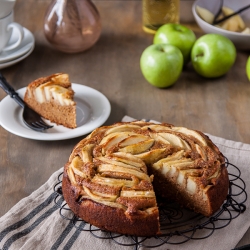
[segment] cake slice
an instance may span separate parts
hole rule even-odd
[[[68,128],[77,128],[76,119],[76,104],[74,100],[74,92],[72,89],[68,74],[61,73],[57,73],[47,77],[42,77],[30,83],[27,88],[25,93],[24,100],[28,106],[29,106],[38,113],[44,118],[50,120],[50,121],[59,125],[62,125]]]

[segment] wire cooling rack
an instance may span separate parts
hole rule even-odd
[[[229,225],[232,220],[237,218],[242,213],[246,210],[245,203],[247,199],[246,187],[245,183],[241,177],[241,172],[239,168],[226,159],[226,165],[229,175],[229,188],[227,197],[224,203],[219,210],[212,216],[208,218],[179,206],[175,203],[165,199],[159,198],[157,200],[160,216],[160,226],[162,234],[161,236],[149,237],[140,237],[120,234],[104,231],[94,226],[75,216],[68,206],[66,202],[58,203],[59,198],[63,197],[61,185],[62,181],[62,172],[58,177],[58,182],[54,187],[54,191],[57,195],[54,201],[58,205],[60,214],[63,219],[72,221],[76,229],[85,233],[89,233],[98,239],[111,240],[116,244],[129,247],[133,247],[137,250],[141,247],[148,248],[154,248],[166,244],[182,244],[190,240],[201,240],[210,237],[215,231],[223,228]]]

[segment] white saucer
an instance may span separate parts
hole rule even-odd
[[[18,62],[29,55],[33,50],[34,49],[35,41],[33,34],[27,29],[26,28],[22,28],[24,29],[24,38],[20,45],[16,48],[10,51],[5,51],[0,54],[0,69],[8,66],[13,65],[13,61],[14,63]],[[13,44],[17,39],[17,33],[13,32],[9,43],[7,44],[9,45]]]
[[[20,57],[19,57],[15,59],[4,63],[0,63],[0,69],[2,69],[13,65],[21,61],[30,55],[33,50],[34,50],[35,44],[33,44],[33,45],[29,51],[25,54]]]
[[[0,54],[0,64],[6,62],[10,61],[27,53],[33,46],[35,42],[35,40],[33,34],[27,29],[23,27],[24,31],[24,37],[20,45],[16,48],[10,51],[4,51],[1,53]],[[8,46],[13,44],[17,41],[18,37],[18,35],[15,29],[11,36]]]
[[[107,98],[103,94],[96,90],[92,88],[83,85],[77,84],[72,83],[72,87],[75,92],[75,100],[77,104],[77,128],[73,129],[66,128],[60,125],[57,125],[46,120],[47,123],[55,126],[51,129],[49,129],[45,132],[37,132],[30,129],[25,125],[22,119],[22,114],[23,110],[10,96],[6,96],[0,103],[0,124],[3,128],[12,133],[22,137],[31,139],[47,141],[52,141],[68,139],[78,137],[87,134],[91,132],[96,128],[100,126],[107,120],[109,116],[111,111],[111,107],[109,102]],[[26,88],[22,88],[17,91],[22,99],[25,93]]]

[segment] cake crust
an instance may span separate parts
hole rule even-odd
[[[67,178],[67,173],[64,172],[64,176],[62,186],[64,198],[71,209],[75,215],[87,222],[101,229],[126,235],[149,236],[160,234],[158,221],[159,215],[157,210],[153,212],[150,216],[144,217],[139,216],[138,218],[134,217],[132,221],[124,214],[124,210],[103,205],[87,199],[80,202],[78,200],[77,202],[78,196],[71,184],[68,177]]]

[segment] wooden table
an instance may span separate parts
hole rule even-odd
[[[32,32],[35,37],[35,49],[29,57],[15,65],[1,70],[6,79],[17,89],[24,87],[30,82],[37,78],[59,72],[65,72],[69,74],[72,82],[89,86],[103,93],[109,99],[112,108],[110,117],[105,124],[111,124],[121,120],[124,115],[129,115],[138,119],[147,118],[200,130],[221,137],[250,144],[249,126],[250,122],[250,85],[245,72],[245,66],[249,53],[238,51],[236,62],[230,71],[223,77],[216,79],[205,79],[196,74],[190,65],[185,68],[180,78],[173,87],[166,89],[158,89],[147,83],[140,71],[139,62],[142,51],[152,43],[153,36],[142,32],[141,15],[141,1],[94,1],[102,17],[102,34],[96,45],[84,53],[72,54],[67,54],[54,50],[46,40],[43,31],[43,17],[51,0],[17,0],[15,7],[15,20]],[[12,134],[0,127],[0,185],[1,189],[0,196],[1,203],[0,210],[0,216],[4,214],[21,199],[27,196],[47,181],[50,175],[65,164],[74,145],[83,137],[61,141],[39,141],[22,138]],[[250,230],[238,245],[250,244]],[[203,34],[195,24],[185,24],[193,29],[198,37]],[[6,96],[4,92],[0,90],[0,100]]]

